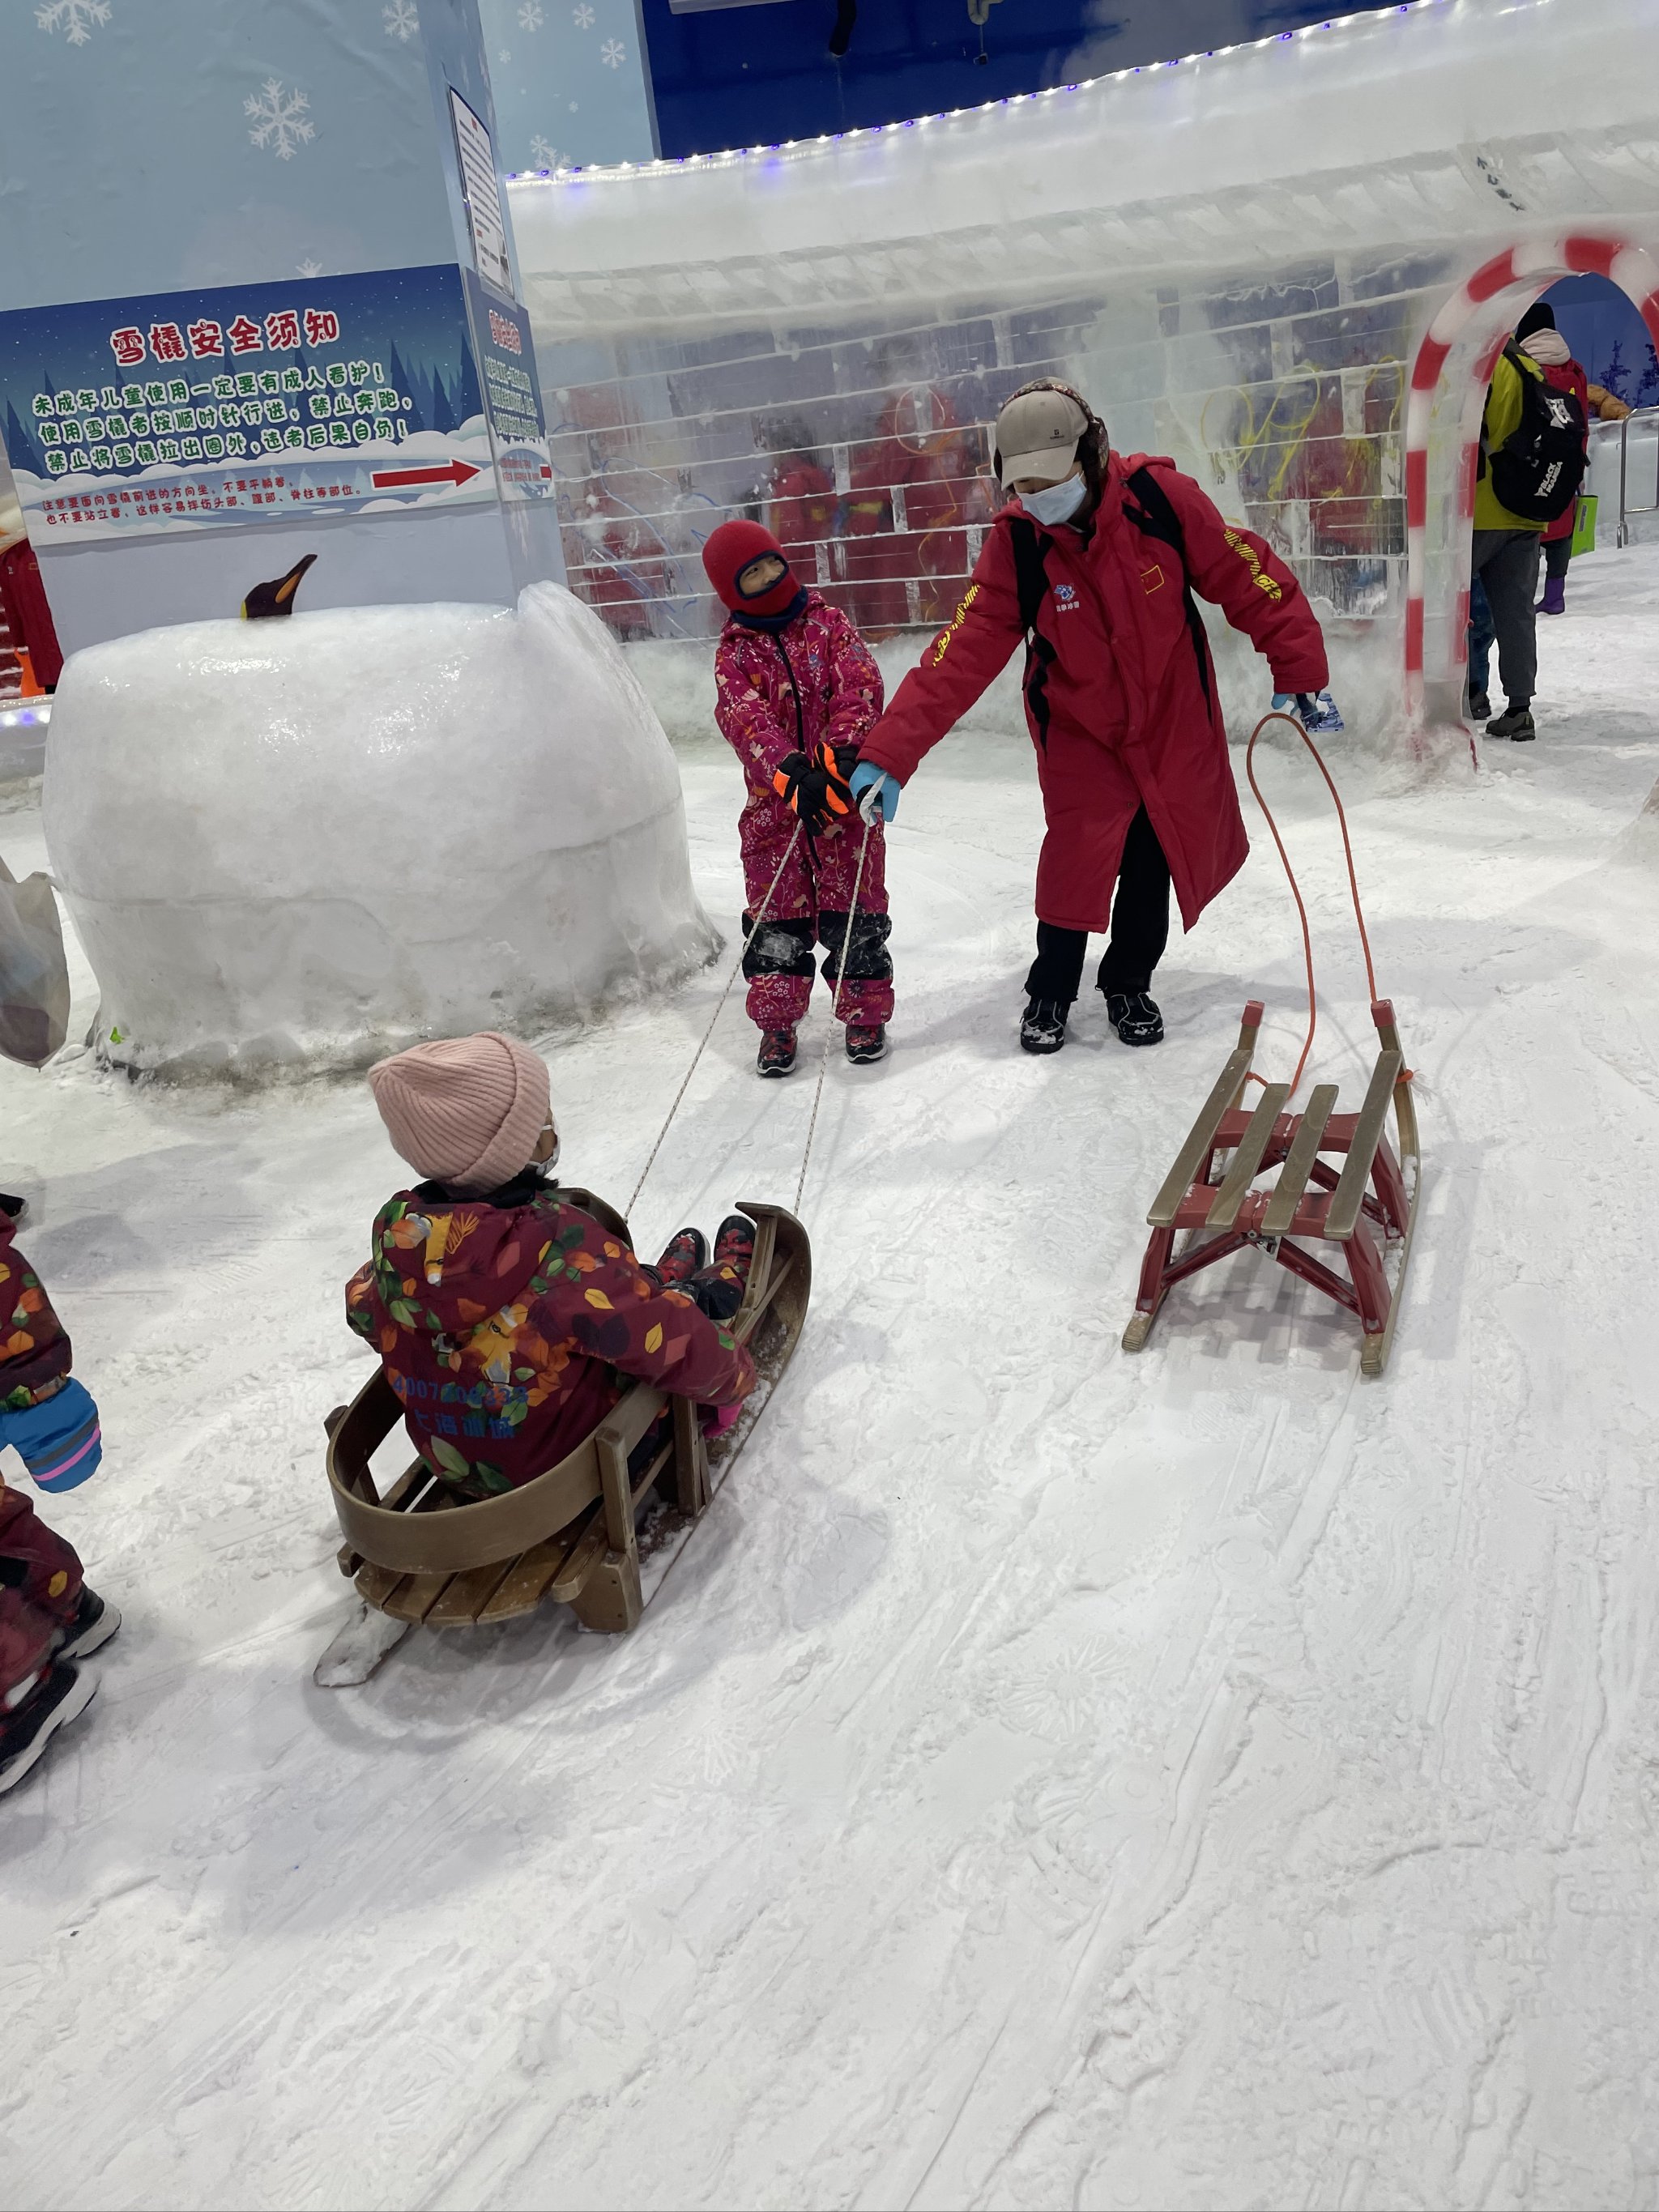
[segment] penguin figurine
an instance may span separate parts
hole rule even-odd
[[[318,556],[307,553],[279,580],[258,583],[250,590],[241,605],[241,617],[248,620],[288,617],[292,611],[295,595],[300,583]]]

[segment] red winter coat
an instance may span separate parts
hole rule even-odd
[[[706,1403],[726,1405],[748,1395],[756,1383],[751,1356],[679,1290],[664,1288],[641,1271],[630,1250],[591,1215],[526,1177],[521,1204],[443,1197],[433,1184],[396,1194],[375,1218],[370,1260],[347,1285],[348,1323],[380,1349],[386,1379],[403,1402],[410,1437],[438,1474],[475,1489],[504,1492],[546,1470],[587,1437],[622,1395],[629,1376]]]
[[[1164,851],[1187,928],[1240,868],[1248,850],[1208,647],[1183,586],[1215,602],[1268,659],[1277,690],[1316,691],[1328,681],[1322,635],[1299,584],[1260,536],[1227,523],[1197,484],[1164,459],[1113,454],[1092,529],[1036,527],[1049,585],[1039,605],[1024,679],[1027,720],[1036,750],[1048,829],[1037,872],[1036,915],[1065,928],[1104,931],[1126,835],[1142,803]],[[904,780],[1001,671],[1022,637],[1012,527],[1019,510],[1011,505],[996,518],[954,619],[930,647],[861,749],[861,757]],[[1130,519],[1139,511],[1126,482],[1142,465],[1154,471],[1184,537],[1185,556]]]
[[[71,1369],[71,1345],[39,1279],[14,1243],[15,1226],[12,1218],[0,1213],[0,1411],[27,1408],[52,1395]]]
[[[716,647],[716,721],[741,762],[752,798],[778,810],[781,823],[793,827],[793,817],[774,788],[773,775],[787,755],[798,750],[818,762],[828,747],[857,749],[881,712],[884,684],[876,664],[850,618],[810,589],[804,611],[781,632],[758,631],[734,618],[728,619]]]

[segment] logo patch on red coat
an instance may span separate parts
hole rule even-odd
[[[1141,573],[1141,580],[1144,590],[1148,595],[1163,586],[1164,579],[1161,566],[1155,564]]]

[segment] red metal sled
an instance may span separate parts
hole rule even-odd
[[[1264,1008],[1254,1000],[1245,1008],[1238,1041],[1146,1217],[1152,1231],[1143,1264],[1137,1310],[1121,1340],[1127,1352],[1141,1349],[1170,1286],[1248,1246],[1255,1246],[1358,1317],[1364,1332],[1361,1371],[1380,1375],[1388,1361],[1415,1225],[1421,1166],[1414,1108],[1391,1002],[1374,1000],[1370,1007],[1382,1048],[1359,1112],[1336,1114],[1337,1085],[1316,1085],[1304,1113],[1285,1112],[1291,1085],[1266,1085],[1253,1110],[1244,1110],[1243,1094]],[[1347,1279],[1301,1244],[1299,1237],[1340,1247]],[[1392,1102],[1399,1149],[1389,1144],[1386,1125]],[[1257,1179],[1277,1167],[1275,1186],[1257,1190]],[[1177,1255],[1175,1241],[1184,1231],[1193,1234]],[[1344,1156],[1339,1170],[1323,1155]]]

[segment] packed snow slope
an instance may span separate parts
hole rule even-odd
[[[33,1195],[28,1237],[105,1413],[101,1476],[49,1510],[128,1615],[88,1718],[0,1809],[0,1975],[27,2053],[0,2092],[0,2198],[10,2206],[1620,2206],[1652,2200],[1659,1827],[1653,1222],[1659,1202],[1659,854],[1630,830],[1659,773],[1653,702],[1659,555],[1640,550],[1574,564],[1568,617],[1545,627],[1539,740],[1352,809],[1377,956],[1419,1075],[1428,1176],[1416,1272],[1387,1378],[1362,1385],[1352,1327],[1253,1254],[1173,1296],[1144,1355],[1121,1354],[1150,1200],[1256,988],[1270,1001],[1269,1070],[1293,1064],[1301,959],[1270,843],[1162,972],[1169,1043],[1131,1054],[1089,1004],[1055,1060],[1014,1049],[1039,815],[1024,744],[972,733],[935,755],[906,793],[890,854],[900,999],[888,1064],[830,1070],[805,1210],[815,1237],[815,1301],[794,1368],[710,1517],[627,1643],[582,1636],[561,1613],[476,1637],[416,1634],[360,1692],[316,1692],[310,1667],[348,1611],[321,1467],[322,1416],[365,1376],[340,1293],[396,1171],[362,1085],[330,1081],[254,1100],[128,1085],[71,1059],[43,1078],[0,1067],[1,1183]],[[739,1008],[729,1006],[635,1217],[643,1245],[745,1196],[792,1194],[811,1080],[762,1085]],[[624,1199],[720,988],[720,971],[549,1045],[568,1171]],[[1329,997],[1313,1071],[1353,1091],[1373,1049],[1332,830],[1307,765],[1269,759],[1312,905]],[[738,908],[736,768],[712,741],[682,752],[699,890],[729,934]],[[43,858],[30,808],[0,816],[0,848],[20,873]]]

